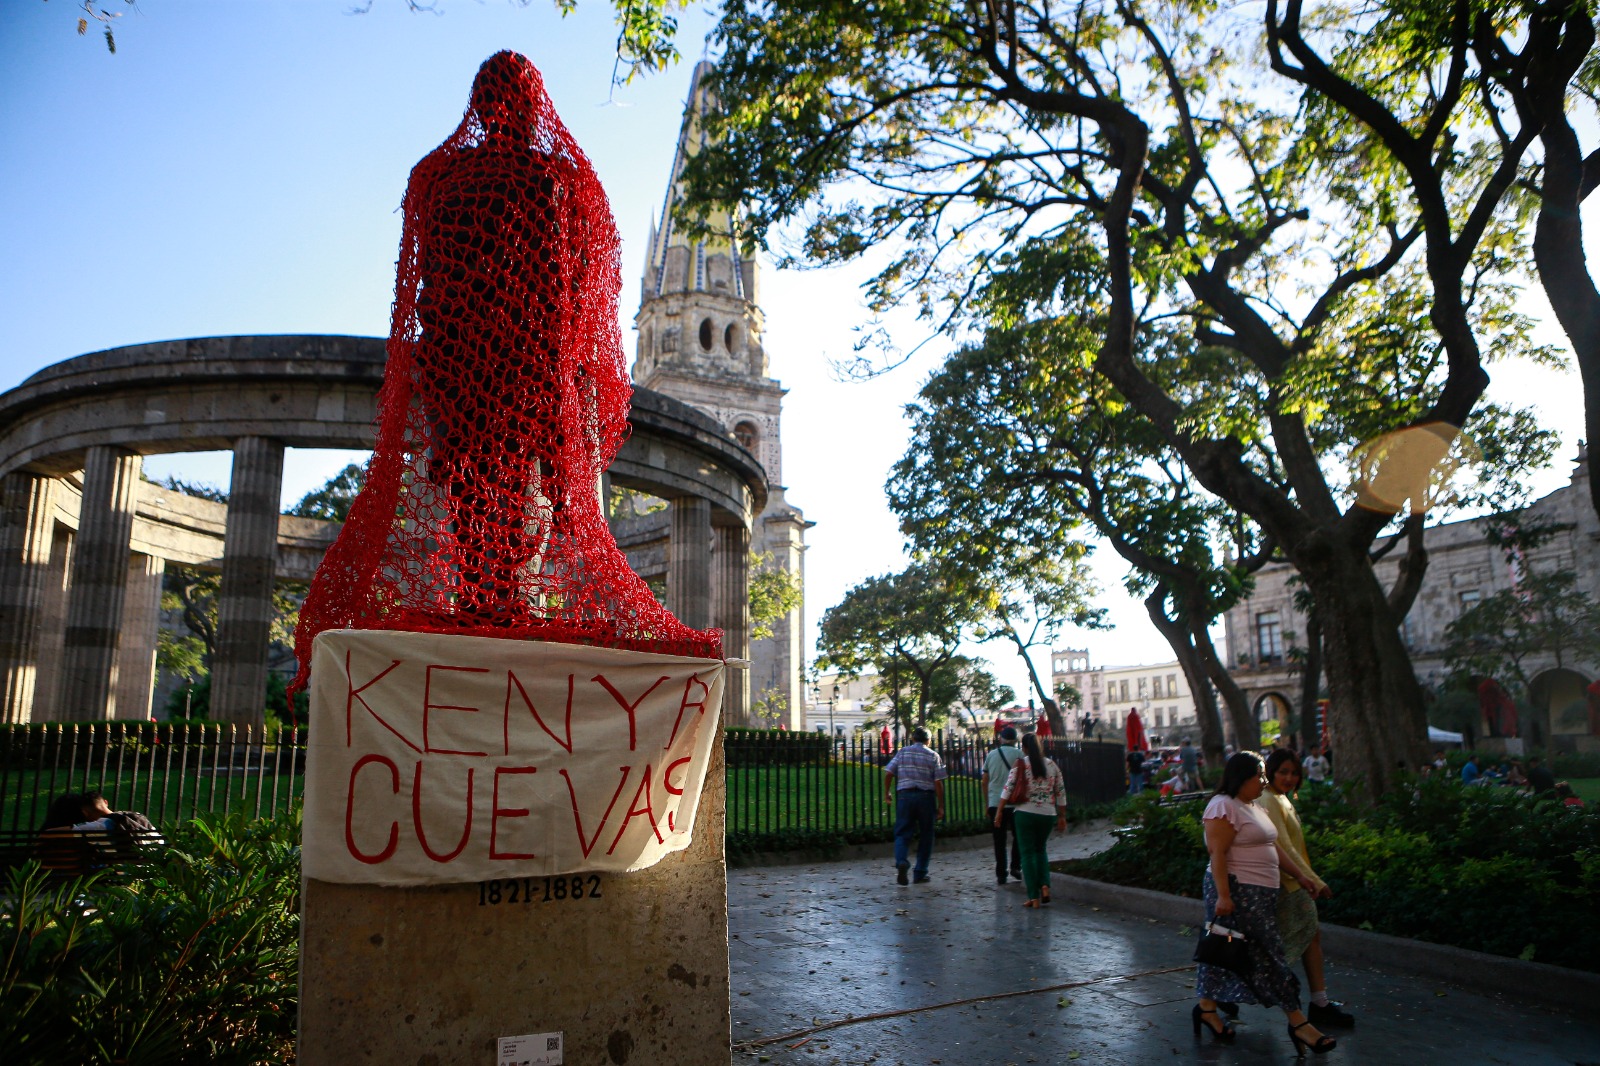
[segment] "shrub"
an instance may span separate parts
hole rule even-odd
[[[1500,787],[1464,787],[1447,779],[1416,781],[1385,795],[1373,809],[1359,810],[1338,789],[1302,790],[1296,800],[1315,869],[1333,890],[1334,896],[1320,905],[1324,920],[1391,934],[1589,970],[1600,970],[1600,813],[1571,810]],[[1091,858],[1060,864],[1063,871],[1105,881],[1189,896],[1198,896],[1206,860],[1199,804],[1164,807],[1142,798],[1128,811],[1128,827],[1113,848]]]
[[[298,971],[299,816],[297,811],[272,821],[246,821],[241,815],[215,823],[196,820],[176,833],[169,849],[136,882],[118,886],[96,875],[52,888],[36,862],[13,869],[8,890],[13,903],[0,918],[0,938],[8,949],[0,973],[0,1042],[10,1062],[34,1064],[81,1062],[258,1064],[293,1058]]]

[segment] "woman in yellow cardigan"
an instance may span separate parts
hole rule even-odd
[[[1315,898],[1331,897],[1331,890],[1315,873],[1309,858],[1299,817],[1289,798],[1301,784],[1301,767],[1293,751],[1278,749],[1265,761],[1268,784],[1257,802],[1267,813],[1277,829],[1279,843],[1291,852],[1312,876],[1314,887],[1308,891],[1285,870],[1277,903],[1277,924],[1283,940],[1286,959],[1302,958],[1310,992],[1307,1016],[1316,1027],[1354,1027],[1354,1018],[1328,999]]]

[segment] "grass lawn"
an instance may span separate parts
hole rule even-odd
[[[1568,782],[1576,794],[1590,804],[1600,804],[1600,778],[1568,778]]]
[[[728,772],[728,832],[775,832],[790,829],[844,829],[875,826],[893,827],[894,808],[884,801],[884,774],[879,766],[836,762],[823,765],[731,767]],[[964,821],[984,818],[987,806],[976,778],[952,775],[946,782],[946,821]]]
[[[236,768],[140,769],[137,773],[125,766],[119,782],[115,772],[83,771],[27,771],[6,773],[0,784],[0,829],[29,829],[38,827],[49,804],[55,797],[71,791],[103,790],[112,809],[141,811],[158,827],[170,830],[203,812],[241,811],[264,816],[286,809],[292,798],[303,794],[303,777],[288,772],[290,763],[286,759],[283,774],[274,774],[270,757],[265,770]]]
[[[103,787],[113,809],[138,809],[167,831],[203,812],[228,810],[254,812],[260,795],[260,813],[267,815],[303,794],[303,776],[286,772],[276,776],[269,757],[266,773],[189,768],[123,770],[120,784],[113,789],[109,783],[117,779],[114,769],[67,772],[10,772],[0,782],[0,830],[37,828],[52,797],[68,792]],[[837,762],[829,764],[729,768],[728,776],[727,832],[774,832],[793,829],[832,830],[893,826],[894,809],[883,801],[883,773],[878,766]],[[983,819],[986,805],[977,779],[952,775],[946,782],[947,822]]]

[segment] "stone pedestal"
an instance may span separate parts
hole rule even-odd
[[[698,1066],[731,1060],[725,860],[725,772],[718,720],[709,711],[705,777],[689,846],[633,873],[573,873],[421,887],[303,881],[298,1060],[301,1066],[351,1066],[358,1063],[494,1066],[500,1038],[560,1033],[566,1065]],[[494,758],[477,759],[462,730],[482,719],[497,740],[500,710],[445,687],[491,665],[482,655],[462,658],[486,667],[433,666],[408,681],[414,662],[402,647],[339,677],[330,702],[319,688],[325,661],[351,669],[342,651],[316,660],[312,686],[312,756],[324,759],[319,744],[350,747],[345,696],[351,692],[357,750],[361,734],[411,737],[398,761],[427,760],[430,775],[459,776],[463,763],[480,768],[480,806],[496,788],[490,806],[480,808],[468,855],[527,812],[528,786],[561,773],[560,748],[516,783],[496,775]],[[424,778],[419,761],[413,798],[410,765],[392,779],[371,754],[353,763],[347,797],[343,775],[307,765],[306,856],[347,847],[365,863],[381,863],[388,820],[404,852],[413,822],[452,826],[436,835],[435,850],[447,849],[461,829],[459,812],[432,812],[421,796]],[[661,742],[642,722],[636,755],[626,725],[608,741],[621,744],[619,762],[661,758]],[[538,735],[580,746],[598,720],[590,707],[563,732],[558,711]],[[516,695],[509,745],[538,729],[523,707],[550,704]],[[430,710],[408,715],[388,684]],[[392,659],[397,671],[386,681],[383,667]],[[516,847],[513,836],[501,835],[501,848]]]
[[[80,523],[72,562],[62,656],[61,684],[53,717],[62,720],[104,720],[114,715],[114,676],[127,577],[128,555],[142,462],[141,456],[112,447],[97,446],[87,449]]]
[[[273,614],[272,601],[284,449],[281,443],[261,437],[244,437],[235,442],[226,526],[221,584],[218,600],[218,626],[211,692],[211,716],[217,720],[259,725],[264,717],[267,658]]]

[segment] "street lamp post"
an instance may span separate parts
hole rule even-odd
[[[840,687],[837,683],[832,686],[831,696],[827,703],[829,712],[828,731],[831,752],[838,742],[834,721],[834,706],[839,697]],[[820,685],[813,685],[813,706],[820,705],[822,702]]]

